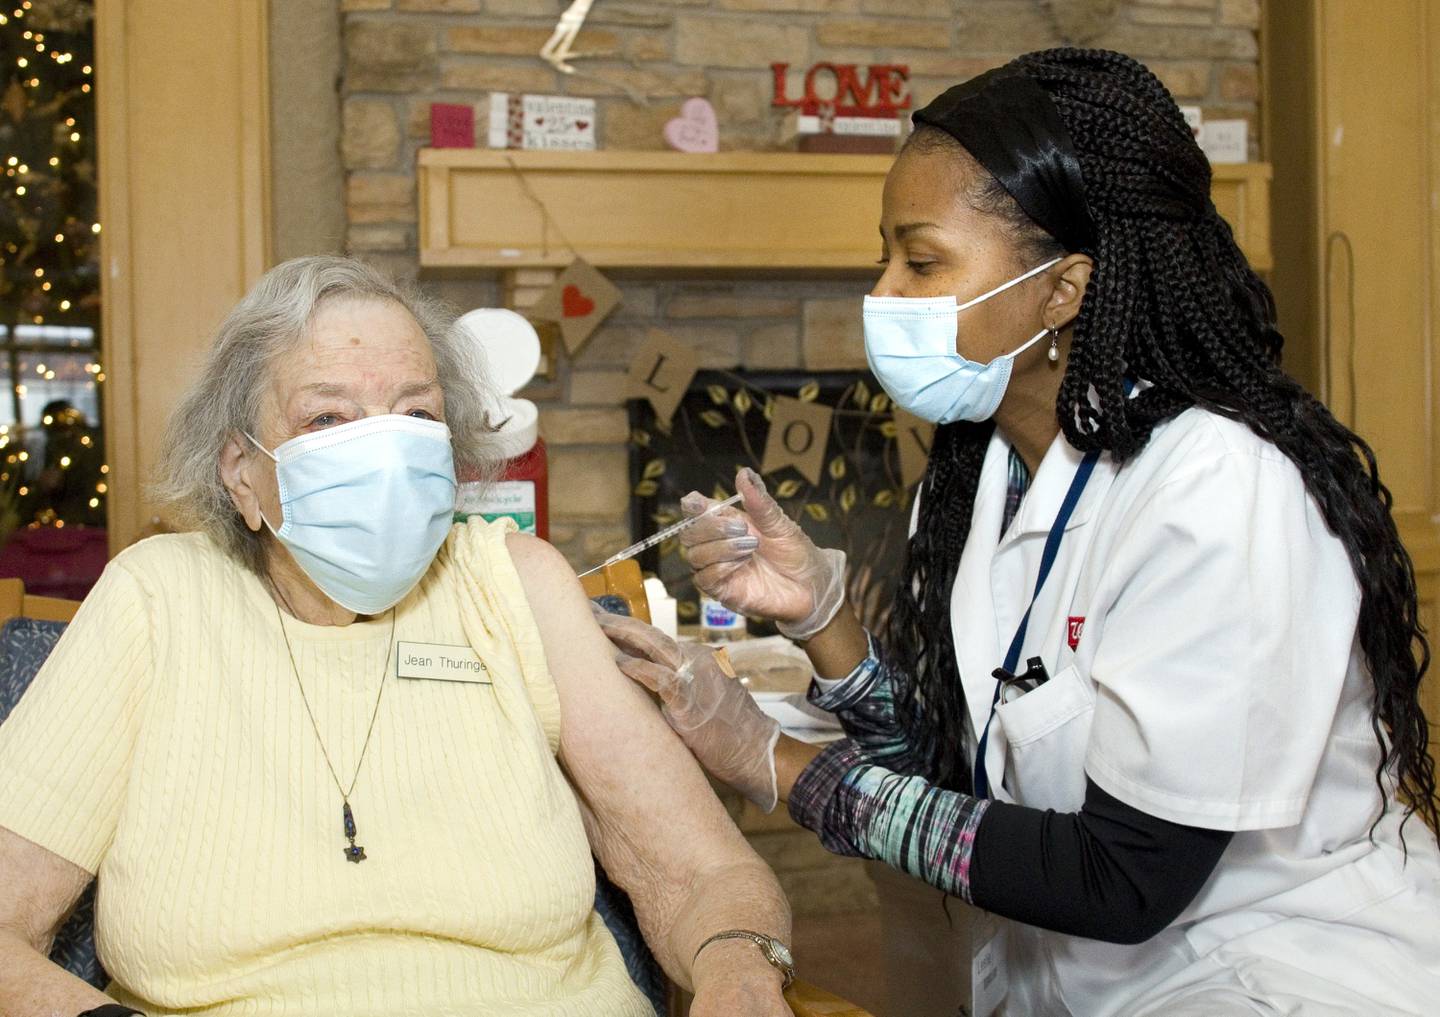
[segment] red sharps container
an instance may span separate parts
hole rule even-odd
[[[457,519],[478,515],[490,521],[504,516],[515,520],[520,530],[548,540],[548,469],[546,447],[539,435],[537,406],[528,400],[515,398],[513,394],[529,384],[540,365],[541,345],[534,327],[521,314],[505,309],[481,308],[462,315],[457,325],[471,336],[483,354],[489,382],[500,392],[500,403],[491,416],[502,426],[494,439],[505,461],[499,479],[487,483],[477,476],[458,476]]]

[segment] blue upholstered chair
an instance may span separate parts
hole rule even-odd
[[[6,621],[0,631],[0,723],[6,718],[64,630],[66,622],[17,617]],[[98,960],[92,935],[94,918],[95,888],[93,882],[84,892],[75,910],[57,936],[50,957],[70,972],[100,989],[109,980]]]

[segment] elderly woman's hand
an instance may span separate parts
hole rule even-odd
[[[779,971],[764,961],[754,943],[733,941],[709,945],[697,958],[694,969],[695,997],[689,1011],[691,1017],[793,1017],[792,1011],[783,999],[782,978]]]
[[[698,993],[689,1010],[690,1017],[792,1017],[793,1012],[784,1000],[778,981],[768,985],[734,983]]]
[[[778,802],[774,750],[780,731],[779,724],[760,710],[743,685],[725,670],[714,650],[702,644],[676,642],[656,628],[634,618],[609,614],[594,606],[597,622],[618,651],[616,660],[620,670],[661,697],[664,716],[705,769],[768,812]]]

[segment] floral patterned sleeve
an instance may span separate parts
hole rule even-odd
[[[828,851],[880,860],[970,902],[970,861],[976,830],[989,802],[933,787],[923,775],[927,770],[897,718],[896,695],[911,679],[890,666],[869,636],[869,654],[849,675],[835,683],[813,683],[808,697],[813,704],[835,714],[849,737],[826,748],[801,774],[789,796],[789,810],[794,820],[817,833]]]
[[[990,802],[957,792],[938,789],[921,776],[900,774],[879,765],[855,738],[846,738],[827,747],[802,772],[789,795],[788,808],[795,821],[817,833],[823,845],[833,853],[874,858],[971,903],[970,870],[976,832]]]
[[[869,651],[866,658],[842,680],[822,684],[818,681],[812,683],[808,697],[811,704],[834,714],[850,739],[872,762],[881,763],[891,770],[902,774],[923,774],[927,769],[924,761],[918,757],[899,721],[895,704],[898,691],[910,681],[910,677],[899,673],[885,661],[873,637],[867,633]]]

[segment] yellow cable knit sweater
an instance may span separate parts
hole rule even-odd
[[[115,558],[0,734],[0,824],[99,876],[97,943],[116,998],[149,1014],[374,1017],[461,1015],[650,1015],[650,1008],[629,980],[614,942],[593,910],[593,866],[574,795],[556,762],[560,708],[531,612],[503,539],[512,526],[474,521],[454,528],[426,578],[395,610],[395,641],[471,645],[486,664],[494,685],[397,678],[388,615],[346,627],[324,627],[283,619],[320,735],[343,784],[354,774],[381,680],[387,684],[351,801],[365,862],[346,861],[341,802],[297,687],[274,604],[259,581],[199,534],[163,536],[144,541]]]

